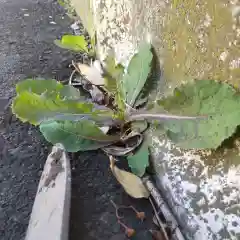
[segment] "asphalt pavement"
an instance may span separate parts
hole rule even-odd
[[[15,95],[15,84],[22,79],[36,77],[53,78],[61,80],[65,80],[70,74],[69,64],[74,56],[67,51],[60,49],[53,44],[53,40],[66,33],[72,33],[70,26],[72,22],[55,0],[0,0],[0,97],[11,98]],[[115,210],[110,203],[111,198],[118,204],[133,205],[141,211],[146,211],[148,221],[140,224],[133,213],[125,212],[126,223],[137,229],[138,235],[136,239],[148,239],[147,231],[151,223],[152,211],[147,201],[137,201],[127,196],[111,174],[107,158],[100,151],[72,155],[72,201],[70,227],[70,240],[80,239],[85,240],[125,239],[122,229],[116,221]],[[23,240],[25,235],[39,179],[51,145],[47,143],[36,128],[28,124],[23,124],[11,115],[11,109],[6,109],[4,116],[0,117],[1,123],[0,134],[0,240]],[[38,210],[44,211],[44,208]]]

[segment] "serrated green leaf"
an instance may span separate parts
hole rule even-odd
[[[60,98],[71,100],[84,100],[85,98],[85,97],[80,95],[80,91],[74,87],[70,85],[64,85],[62,89],[60,90],[59,94]]]
[[[13,102],[12,108],[14,113],[23,121],[28,121],[34,124],[38,124],[43,121],[56,120],[69,120],[74,121],[81,120],[85,118],[98,120],[99,119],[97,115],[99,113],[100,114],[108,112],[108,108],[102,109],[97,106],[90,103],[81,102],[81,100],[85,100],[85,97],[81,96],[79,90],[69,85],[64,85],[54,80],[41,80],[27,79],[17,84],[16,89],[18,95]],[[109,120],[110,115],[107,114],[106,120]],[[29,109],[33,109],[30,112]],[[101,120],[105,120],[102,117]],[[92,112],[90,111],[95,110]]]
[[[17,82],[16,89],[17,94],[20,94],[25,91],[32,92],[37,94],[41,94],[48,90],[49,93],[54,92],[58,92],[65,86],[53,79],[45,80],[47,79],[26,79],[22,81],[18,83]]]
[[[134,106],[135,109],[136,107],[137,109],[138,105],[143,105],[147,107],[149,105],[156,100],[156,98],[159,93],[160,83],[160,79],[162,79],[160,71],[157,63],[153,61],[152,64],[151,74],[149,76],[144,86],[136,100]]]
[[[116,141],[120,138],[117,136],[110,136],[103,133],[93,122],[89,121],[72,122],[68,121],[60,121],[62,122],[52,121],[54,122],[42,123],[40,126],[40,130],[47,141],[51,142],[53,144],[62,143],[68,152],[75,152],[80,151],[95,150],[108,145]]]
[[[216,82],[211,80],[198,80],[193,83],[181,86],[181,87],[175,90],[173,95],[157,102],[157,103],[170,113],[185,115],[207,115],[207,119],[195,120],[181,120],[183,121],[176,120],[166,121],[162,123],[167,132],[168,137],[178,145],[181,147],[189,149],[194,148],[217,148],[223,141],[231,136],[235,132],[236,128],[240,123],[240,112],[239,108],[240,104],[240,95],[232,87],[225,83]]]
[[[16,90],[17,94],[21,94],[22,92],[26,91],[40,95],[44,95],[46,97],[52,98],[56,98],[59,96],[60,98],[75,99],[79,99],[81,98],[79,90],[69,85],[64,85],[57,81],[53,79],[48,79],[50,80],[44,79],[25,79],[17,84],[16,86]]]
[[[149,164],[149,152],[148,145],[146,141],[144,141],[136,153],[127,157],[128,163],[133,173],[140,177],[142,177],[144,174],[147,166],[148,168]]]
[[[153,55],[151,51],[151,44],[145,43],[140,45],[138,53],[135,54],[132,58],[128,66],[127,72],[123,77],[121,85],[124,94],[125,100],[128,105],[133,106],[139,94],[143,88],[150,72]]]
[[[110,53],[106,58],[104,62],[105,64],[105,71],[115,79],[119,80],[119,78],[121,78],[124,72],[124,68],[121,64],[117,64],[116,66],[115,57],[114,53]]]
[[[84,36],[67,35],[63,35],[61,40],[55,40],[54,43],[59,47],[70,50],[78,52],[84,52],[88,53],[88,45],[84,37]]]
[[[114,53],[110,53],[106,58],[104,62],[105,63],[105,67],[104,71],[107,73],[104,78],[105,80],[105,87],[108,92],[114,95],[118,92],[118,86],[117,82],[120,81],[120,80],[123,75],[124,71],[124,67],[120,64],[117,64],[116,66]]]
[[[104,89],[110,94],[115,95],[117,91],[117,87],[116,80],[111,77],[107,76],[104,76]]]
[[[56,119],[61,119],[64,114],[68,115],[70,114],[75,115],[75,119],[79,116],[78,120],[87,119],[96,119],[100,118],[100,113],[106,117],[111,117],[114,113],[110,110],[101,110],[95,109],[92,103],[81,102],[74,100],[64,100],[59,97],[54,99],[41,96],[43,95],[38,95],[34,93],[28,92],[25,91],[15,97],[12,106],[12,111],[21,121],[25,122],[29,122],[34,125],[38,125],[44,121],[48,121]]]
[[[124,112],[125,108],[124,97],[123,88],[122,90],[121,82],[124,71],[124,67],[120,64],[116,65],[114,52],[112,50],[107,57],[104,62],[105,66],[104,67],[104,78],[105,82],[104,87],[107,91],[115,97],[115,101],[117,106],[118,106],[119,112]]]

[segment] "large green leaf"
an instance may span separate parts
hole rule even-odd
[[[119,80],[119,78],[121,78],[124,72],[124,67],[120,64],[116,64],[115,57],[115,56],[114,52],[111,51],[104,61],[105,66],[104,70],[115,79]]]
[[[138,53],[135,54],[132,58],[129,64],[127,71],[128,72],[124,75],[121,83],[124,94],[125,100],[128,105],[133,106],[139,94],[143,88],[150,72],[153,55],[151,51],[151,44],[145,43],[144,43],[140,45]]]
[[[63,35],[61,40],[55,40],[54,43],[58,46],[62,48],[78,52],[88,52],[88,45],[84,37],[84,36],[67,35]]]
[[[90,121],[82,121],[78,122],[62,121],[61,122],[53,121],[54,122],[42,123],[40,126],[40,130],[47,141],[51,142],[53,144],[62,143],[68,152],[73,152],[82,151],[93,150],[109,145],[114,142],[115,142],[120,138],[117,136],[113,136],[105,135],[95,124]]]
[[[240,95],[232,87],[225,83],[221,83],[210,80],[198,80],[193,83],[181,86],[181,87],[175,90],[173,95],[157,102],[157,103],[170,113],[182,115],[196,115],[201,116],[205,115],[209,117],[198,120],[167,120],[162,123],[167,132],[169,138],[175,142],[180,146],[184,148],[217,148],[225,139],[230,137],[235,132],[236,128],[240,123]]]
[[[59,94],[60,98],[71,100],[85,100],[86,98],[85,96],[81,96],[80,91],[74,87],[70,85],[64,85],[62,89],[61,89]]]
[[[12,110],[15,115],[24,122],[28,121],[32,124],[37,125],[45,121],[54,120],[58,119],[64,120],[64,114],[69,115],[74,115],[74,120],[92,119],[96,119],[100,118],[100,114],[105,117],[110,117],[114,114],[111,110],[107,110],[95,109],[92,103],[81,102],[74,100],[64,100],[59,97],[55,98],[50,98],[30,92],[25,91],[15,97],[12,106]]]
[[[115,57],[114,53],[111,52],[106,58],[104,62],[105,63],[105,67],[104,69],[107,74],[106,73],[104,77],[105,81],[105,87],[107,91],[114,95],[118,92],[118,80],[119,82],[124,72],[124,68],[121,64],[117,64],[117,66],[115,62]]]
[[[76,100],[81,98],[79,90],[69,85],[64,85],[57,81],[52,79],[25,79],[17,84],[16,86],[16,90],[17,94],[21,94],[22,92],[26,91],[40,95],[47,97],[54,98],[60,97],[61,98],[72,99],[76,99]]]
[[[16,89],[18,95],[14,99],[12,107],[13,112],[23,121],[28,121],[33,124],[38,124],[43,121],[56,120],[70,120],[75,121],[84,119],[90,119],[99,120],[97,114],[101,114],[109,120],[111,114],[113,114],[109,109],[94,105],[92,103],[80,102],[86,98],[81,96],[79,91],[72,86],[67,85],[63,85],[55,80],[41,80],[27,79],[17,84]]]
[[[124,71],[124,67],[120,64],[116,64],[115,59],[115,55],[113,51],[110,51],[108,56],[107,57],[104,62],[104,78],[105,82],[104,86],[107,91],[114,96],[115,100],[115,102],[118,107],[119,112],[124,112],[125,108],[124,97],[123,88],[122,90],[121,82]]]
[[[53,92],[58,92],[65,86],[53,79],[48,79],[50,80],[44,79],[26,79],[24,80],[19,82],[16,86],[16,92],[19,94],[25,91],[27,91],[32,92],[37,94],[41,94],[47,91],[50,93]]]
[[[147,166],[148,168],[149,164],[149,152],[148,145],[147,141],[144,141],[140,147],[137,152],[132,155],[130,155],[127,157],[128,163],[133,173],[141,177],[144,175]]]

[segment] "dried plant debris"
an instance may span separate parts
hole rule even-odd
[[[120,169],[115,165],[115,161],[113,157],[111,155],[110,157],[110,167],[114,176],[115,176],[118,181],[122,186],[127,193],[134,198],[148,198],[150,194],[149,192],[144,185],[141,179],[137,176],[131,173]]]
[[[111,202],[115,209],[115,213],[119,224],[124,228],[126,236],[128,237],[132,237],[136,234],[136,230],[132,228],[125,225],[122,220],[125,217],[119,215],[119,211],[122,209],[128,209],[134,211],[136,215],[136,218],[142,221],[145,219],[145,213],[143,212],[139,212],[135,207],[131,206],[127,206],[117,205],[112,199]]]
[[[124,219],[124,215],[120,215],[121,210],[128,210],[132,211],[136,214],[136,218],[143,222],[146,218],[145,212],[141,211],[138,211],[134,206],[130,206],[118,205],[112,200],[111,199],[111,203],[115,209],[115,213],[118,223],[121,225],[125,232],[125,235],[130,238],[136,235],[137,233],[137,229],[133,229],[132,227],[126,225],[123,220]],[[150,229],[149,231],[152,237],[152,239],[157,240],[169,240],[172,238],[169,238],[167,234],[160,229]]]
[[[95,61],[94,61],[92,65],[88,66],[90,65],[85,64],[77,63],[77,67],[80,73],[92,84],[98,86],[103,86],[105,82],[105,81],[102,75],[103,73],[101,65],[99,61],[97,60]]]

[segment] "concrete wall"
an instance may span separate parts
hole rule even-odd
[[[236,0],[229,2],[217,0],[200,1],[196,0],[183,0],[185,1],[174,0],[174,7],[168,2],[172,1],[154,0],[121,0],[117,1],[107,0],[93,0],[93,6],[95,10],[94,16],[97,27],[100,55],[103,56],[110,47],[114,47],[120,60],[125,61],[132,52],[138,42],[143,38],[150,37],[161,61],[163,70],[169,85],[174,86],[181,84],[184,81],[189,81],[194,78],[201,79],[214,79],[222,81],[228,81],[235,85],[240,83],[240,57],[239,39],[240,35],[239,22],[239,7]]]

